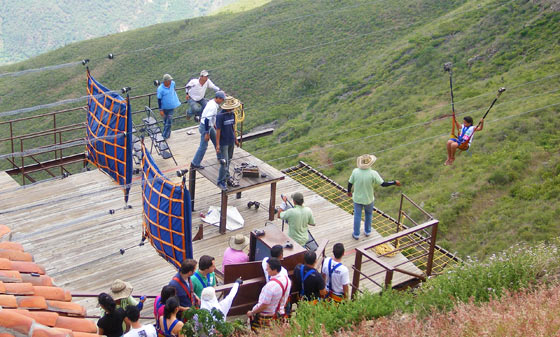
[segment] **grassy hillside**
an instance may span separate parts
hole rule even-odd
[[[231,3],[236,0],[189,0],[111,1],[90,1],[72,0],[63,2],[51,0],[28,0],[26,1],[2,1],[2,11],[0,11],[0,64],[24,60],[28,58],[69,44],[78,41],[129,30],[154,24],[205,15],[223,6]]]
[[[246,130],[269,124],[276,127],[276,135],[247,144],[247,148],[280,169],[296,164],[298,160],[307,161],[345,185],[358,154],[375,153],[379,158],[374,167],[387,179],[400,179],[404,185],[400,188],[376,189],[376,206],[396,216],[399,192],[406,193],[441,220],[439,243],[463,255],[474,254],[482,256],[505,248],[515,241],[535,241],[557,236],[560,231],[559,211],[560,185],[559,123],[560,97],[560,6],[558,0],[524,1],[519,0],[389,1],[303,1],[287,0],[272,2],[250,11],[234,14],[224,14],[159,25],[71,45],[25,62],[0,68],[0,74],[89,58],[91,71],[101,82],[112,88],[132,86],[134,95],[154,91],[152,81],[168,71],[181,85],[204,68],[211,70],[211,78],[228,92],[238,96],[247,106]],[[84,95],[85,70],[80,66],[14,77],[0,77],[0,112]],[[471,150],[460,155],[453,167],[444,167],[446,138],[451,130],[448,77],[441,67],[447,60],[454,63],[456,109],[461,116],[468,114],[479,120],[500,86],[508,88],[488,117],[484,130],[477,134]],[[65,122],[82,121],[83,115],[77,114]],[[118,55],[113,61],[103,58],[110,52]],[[42,126],[20,126],[28,131]]]

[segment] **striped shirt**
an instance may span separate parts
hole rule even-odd
[[[270,279],[262,289],[259,298],[258,303],[253,307],[253,311],[259,307],[264,306],[264,309],[261,314],[270,316],[275,314],[280,301],[280,307],[278,310],[279,315],[285,315],[285,307],[291,288],[291,280],[285,275],[277,274]],[[276,278],[285,287],[286,287],[284,292],[282,288],[275,280]]]

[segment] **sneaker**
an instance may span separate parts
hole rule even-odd
[[[222,183],[218,183],[217,186],[223,191],[227,191],[227,187],[226,185]]]
[[[191,168],[200,170],[205,168],[203,167],[205,166],[200,165],[196,165],[192,163],[191,164]]]
[[[368,237],[371,235],[371,232],[367,233],[366,231],[365,236]]]
[[[194,121],[198,123],[199,121],[200,123],[200,117],[199,116],[195,116],[194,119]]]
[[[352,233],[352,238],[356,240],[359,240],[359,236],[357,237],[353,234]]]

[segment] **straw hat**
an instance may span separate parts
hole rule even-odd
[[[225,110],[235,109],[236,108],[240,106],[241,106],[241,102],[233,97],[231,96],[227,96],[224,103],[222,104],[221,108]]]
[[[234,236],[230,237],[229,241],[229,245],[231,249],[238,250],[243,250],[249,243],[249,239],[248,237],[243,235],[244,234],[237,234]]]
[[[377,159],[376,156],[368,154],[364,154],[364,155],[358,157],[357,160],[357,167],[361,169],[365,169],[370,168]]]
[[[121,299],[128,298],[131,294],[133,290],[133,289],[132,285],[128,282],[123,281],[119,279],[117,279],[113,281],[109,294],[115,301]]]

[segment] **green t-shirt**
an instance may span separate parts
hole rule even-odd
[[[288,222],[289,228],[288,235],[299,244],[303,246],[307,243],[308,239],[308,224],[315,224],[312,212],[310,208],[297,205],[293,208],[289,209],[285,211],[280,214],[280,218]]]
[[[378,172],[370,168],[364,169],[355,168],[353,171],[349,181],[354,187],[353,197],[352,198],[354,202],[360,204],[364,205],[368,205],[374,202],[374,191],[373,184],[381,185],[384,181],[378,173]]]
[[[205,276],[202,275],[198,269],[191,277],[191,279],[193,286],[193,290],[196,295],[200,298],[203,289],[210,286],[215,287],[216,283],[215,273],[213,272]],[[203,280],[204,284],[200,281]]]

